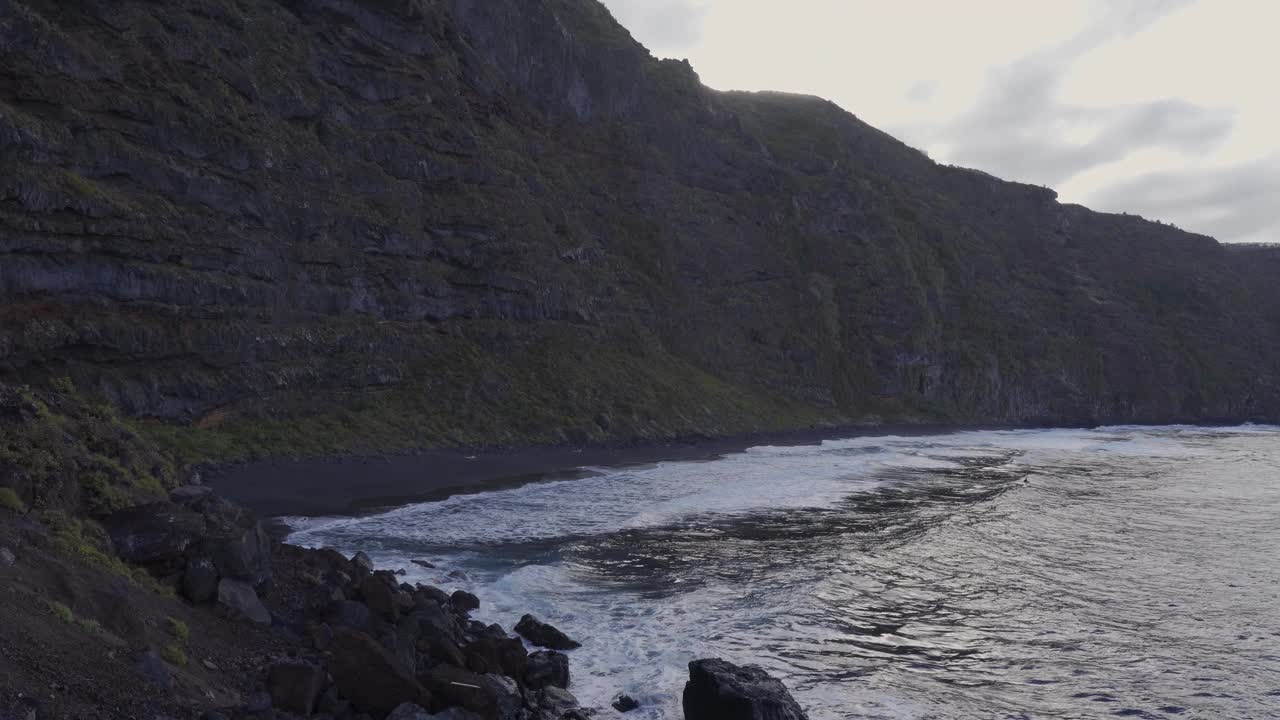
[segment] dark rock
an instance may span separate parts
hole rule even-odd
[[[139,660],[138,669],[159,687],[165,690],[171,689],[173,685],[173,680],[167,664],[153,651],[146,651]]]
[[[336,686],[330,686],[321,696],[317,703],[317,710],[322,713],[335,717],[347,717],[350,713],[350,703],[347,699],[342,698]]]
[[[418,559],[414,559],[410,561],[414,564],[427,569],[434,569],[437,567],[429,561]]]
[[[480,600],[476,595],[462,590],[456,590],[450,597],[450,602],[452,606],[460,610],[468,611],[477,610],[480,606]]]
[[[551,686],[537,692],[537,703],[546,710],[554,717],[562,717],[568,712],[578,708],[578,700],[574,695],[565,689]]]
[[[212,493],[211,487],[200,485],[187,485],[176,488],[170,492],[169,497],[171,502],[181,505],[190,505],[204,498]]]
[[[336,630],[327,667],[338,689],[358,708],[382,716],[388,714],[404,703],[412,703],[425,707],[431,707],[431,693],[416,680],[380,645],[367,635],[344,628]]]
[[[333,630],[329,625],[323,623],[311,626],[310,632],[312,643],[316,650],[323,651],[327,649],[331,643],[333,638]]]
[[[500,674],[518,678],[524,677],[528,660],[528,655],[523,644],[519,639],[508,637],[500,627],[492,626],[498,628],[495,633],[491,629],[463,647],[462,652],[466,659],[466,667],[479,674]]]
[[[445,605],[450,603],[450,596],[442,590],[433,586],[419,585],[415,588],[414,595],[415,604],[420,604],[424,602],[433,602],[438,605]]]
[[[411,703],[404,703],[391,712],[385,720],[434,720],[434,716],[430,715],[426,710],[419,706]]]
[[[683,691],[683,707],[686,720],[807,720],[807,715],[792,698],[782,682],[770,676],[761,667],[750,665],[740,667],[719,659],[695,660],[689,664],[690,678]]]
[[[272,704],[272,699],[269,693],[265,691],[257,691],[248,696],[245,703],[245,711],[251,714],[265,713],[271,710]]]
[[[335,627],[341,627],[362,630],[369,626],[372,616],[370,608],[362,602],[347,600],[332,602],[327,615],[329,623]]]
[[[570,684],[569,658],[559,651],[536,651],[528,655],[524,679],[527,686],[534,689],[539,689],[549,686],[568,688]]]
[[[260,624],[271,624],[270,614],[258,597],[253,587],[246,582],[227,578],[223,578],[218,585],[218,605],[232,616],[242,618]]]
[[[105,517],[101,521],[109,535],[117,555],[126,562],[146,567],[161,575],[168,575],[181,571],[185,565],[187,550],[206,535],[206,523],[201,515],[190,510],[163,503],[154,503],[120,510]]]
[[[466,573],[461,570],[453,570],[448,573],[447,577],[451,579],[460,580],[465,582],[469,581],[469,577]]]
[[[455,642],[447,636],[437,633],[432,633],[426,637],[421,638],[417,645],[418,649],[425,654],[429,665],[445,664],[460,667],[467,667],[467,659]]]
[[[312,715],[316,702],[321,693],[325,680],[325,674],[321,667],[309,663],[293,661],[275,663],[268,671],[267,686],[274,707],[292,713],[304,716]]]
[[[379,572],[364,577],[360,582],[360,594],[368,608],[385,619],[393,622],[397,619],[399,612],[399,605],[395,597],[397,590],[393,582],[389,582]]]
[[[359,551],[352,557],[351,562],[354,569],[363,573],[373,573],[375,568],[372,561],[363,551]]]
[[[611,706],[620,713],[626,713],[640,708],[640,703],[630,696],[625,694],[620,694],[611,701]]]
[[[200,716],[200,720],[230,720],[229,716],[221,711],[213,710],[208,710]]]
[[[569,650],[579,648],[581,644],[573,640],[555,627],[538,620],[531,615],[525,614],[515,627],[515,631],[531,643],[538,646],[556,650]]]
[[[479,715],[486,720],[506,720],[515,716],[523,704],[517,685],[512,679],[501,676],[476,674],[456,667],[442,665],[433,668],[423,677],[423,681],[444,707],[457,706]]]
[[[202,557],[189,560],[186,565],[182,580],[182,593],[189,600],[194,603],[200,604],[211,601],[217,596],[219,581],[218,571],[213,562],[207,558]]]

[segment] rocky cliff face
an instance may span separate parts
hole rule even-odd
[[[711,92],[687,64],[652,58],[593,0],[89,0],[0,0],[0,376],[5,383],[63,387],[107,401],[146,433],[194,458],[458,443],[523,443],[772,429],[826,422],[890,420],[1055,423],[1280,419],[1280,250],[1228,247],[1166,226],[1057,203],[1053,192],[935,163],[829,103],[802,96]]]

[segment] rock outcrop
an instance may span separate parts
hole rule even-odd
[[[595,0],[406,1],[328,0],[75,3],[15,0],[0,6],[0,381],[78,390],[136,419],[145,434],[193,459],[459,443],[502,444],[669,437],[876,420],[1061,423],[1280,420],[1280,288],[1280,250],[1230,247],[1163,225],[1058,203],[1053,192],[934,162],[816,97],[712,92],[686,63],[652,58]],[[0,459],[0,478],[26,495],[30,485]]]
[[[807,715],[793,699],[782,682],[770,676],[761,667],[750,665],[740,667],[719,659],[695,660],[689,664],[690,678],[683,691],[683,707],[686,720],[807,720]]]

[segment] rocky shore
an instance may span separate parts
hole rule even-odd
[[[197,483],[170,491],[169,500],[128,507],[95,520],[27,510],[20,500],[0,510],[0,612],[8,621],[0,624],[0,719],[125,718],[216,720],[314,718],[322,720],[573,720],[620,715],[640,707],[633,699],[620,695],[609,708],[582,708],[572,693],[570,652],[592,638],[573,638],[530,614],[519,618],[512,631],[470,617],[483,601],[469,593],[401,582],[402,569],[376,568],[362,552],[349,559],[333,549],[306,549],[273,541],[259,518]],[[683,704],[689,720],[794,719],[806,717],[779,682],[757,668],[739,668],[718,659],[692,662]]]

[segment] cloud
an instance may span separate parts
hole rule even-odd
[[[971,165],[1007,178],[1046,185],[1057,185],[1092,167],[1112,163],[1136,151],[1151,148],[1165,149],[1187,154],[1205,154],[1230,135],[1235,120],[1231,110],[1203,107],[1183,100],[1167,99],[1123,106],[1093,107],[1060,101],[1060,88],[1077,60],[1107,42],[1137,33],[1187,2],[1156,1],[1102,6],[1095,20],[1080,32],[1061,43],[991,71],[985,87],[974,107],[952,122],[936,125],[928,142],[953,148],[947,161],[962,165]]]
[[[1195,169],[1150,173],[1113,183],[1090,195],[1089,203],[1100,209],[1137,212],[1148,217],[1169,220],[1189,230],[1206,230],[1231,240],[1280,243],[1280,216],[1275,209],[1275,199],[1280,196],[1280,152],[1257,161],[1238,164],[1211,170]]]
[[[603,0],[605,4],[619,22],[629,29],[635,37],[648,46],[651,52],[660,56],[669,56],[681,53],[696,45],[701,37],[704,18],[710,7],[710,0]]]

